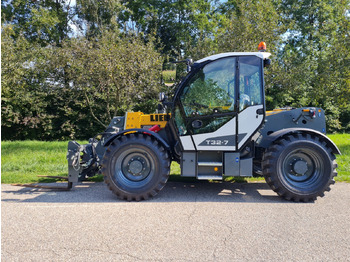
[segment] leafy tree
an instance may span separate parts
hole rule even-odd
[[[140,39],[133,37],[121,37],[116,33],[105,31],[102,36],[90,42],[86,37],[62,42],[61,47],[52,46],[43,48],[38,44],[31,43],[22,36],[17,37],[16,41],[11,37],[12,31],[9,27],[3,31],[2,42],[2,133],[4,139],[50,139],[85,138],[101,131],[101,125],[106,126],[114,115],[119,115],[128,110],[142,110],[146,112],[154,112],[157,103],[156,99],[160,86],[161,64],[160,56],[155,50],[151,40],[146,46]]]
[[[12,36],[16,38],[21,35],[31,42],[37,42],[43,45],[56,43],[55,44],[59,45],[63,39],[67,38],[71,30],[69,23],[74,15],[70,10],[70,0],[53,0],[37,1],[15,0],[5,0],[1,2],[1,20],[2,24],[12,24],[13,33]]]
[[[276,10],[276,6],[272,0],[263,1],[249,0],[230,0],[222,5],[222,11],[226,16],[225,20],[222,21],[223,28],[220,32],[217,38],[219,52],[238,52],[257,51],[257,46],[261,41],[265,41],[268,45],[269,51],[273,52],[276,50],[279,43],[280,35],[282,33],[283,27],[279,27],[280,21]]]
[[[345,104],[349,104],[349,87],[347,84],[349,77],[349,45],[346,44],[346,39],[349,33],[349,26],[350,18],[348,13],[350,1],[332,1],[330,2],[318,0],[296,1],[285,0],[281,2],[281,15],[283,22],[289,29],[284,35],[285,39],[282,50],[279,54],[279,65],[280,71],[276,77],[276,84],[280,89],[280,93],[286,93],[290,94],[281,101],[293,106],[316,106],[323,107],[326,111],[328,117],[327,121],[330,131],[340,130],[349,124],[340,122],[340,115],[345,116],[348,108]]]
[[[88,112],[87,117],[92,121],[105,127],[109,123],[113,116],[123,114],[128,110],[141,109],[146,112],[154,111],[156,107],[156,98],[160,87],[161,65],[160,55],[154,49],[153,42],[150,41],[146,46],[140,39],[131,36],[121,37],[116,33],[106,30],[101,36],[90,42],[87,38],[75,39],[65,43],[61,52],[63,62],[60,69],[64,74],[55,82],[65,83],[64,76],[69,80],[68,85],[77,96],[78,100],[74,103],[84,103],[79,105]]]
[[[50,128],[52,117],[46,111],[47,101],[45,101],[46,92],[45,85],[47,74],[40,69],[45,66],[49,50],[42,49],[39,45],[32,44],[23,36],[20,34],[15,42],[11,36],[14,34],[12,27],[3,27],[2,40],[2,76],[1,81],[2,91],[1,100],[2,136],[6,139],[27,139],[32,137],[43,138],[50,132]]]
[[[76,0],[76,11],[77,17],[74,21],[80,31],[88,38],[92,37],[97,36],[103,33],[106,28],[110,30],[118,31],[118,25],[117,21],[120,13],[124,8],[120,2],[120,0]]]
[[[122,0],[127,9],[122,12],[119,20],[125,30],[144,34],[146,39],[150,36],[156,36],[160,41],[158,48],[162,48],[162,53],[168,55],[173,58],[177,57],[181,58],[191,46],[195,46],[199,39],[212,36],[215,31],[218,19],[219,13],[215,12],[218,6],[219,1],[215,0],[200,0],[192,1],[188,0],[162,1],[153,0],[149,1],[135,0],[131,1],[127,0]]]
[[[30,1],[20,0],[5,0],[1,2],[2,42],[2,91],[1,95],[2,137],[6,139],[54,139],[85,138],[100,131],[115,114],[119,115],[129,110],[153,111],[156,104],[155,97],[160,88],[162,61],[178,59],[190,56],[196,60],[214,53],[238,51],[255,51],[259,41],[266,41],[273,62],[265,76],[267,105],[269,109],[285,106],[318,106],[326,109],[329,131],[350,131],[350,0],[329,1],[319,0],[229,0],[225,1],[213,0],[132,1],[126,0],[89,0],[85,1],[57,0]]]

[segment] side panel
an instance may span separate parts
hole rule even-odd
[[[227,176],[239,176],[240,166],[240,154],[238,153],[233,153],[229,152],[231,153],[224,153],[224,175]]]
[[[195,149],[195,148],[192,141],[191,136],[187,135],[189,136],[182,136],[180,137],[181,143],[185,151],[194,151]]]
[[[281,130],[290,128],[300,130],[304,129],[313,130],[325,134],[326,132],[326,126],[325,115],[324,111],[320,108],[299,108],[291,109],[277,109],[276,110],[267,112],[266,121],[263,128],[259,131],[261,135],[258,145],[261,147],[267,148],[271,143],[271,134],[273,138],[276,132],[281,132]],[[315,112],[315,116],[311,117],[309,113],[310,109],[313,109]]]
[[[238,118],[238,133],[241,134],[245,134],[245,135],[238,143],[238,149],[240,149],[247,141],[257,130],[258,128],[262,123],[264,119],[264,118],[263,114],[259,114],[257,113],[258,109],[263,110],[263,105],[257,105],[255,106],[251,106],[245,109],[241,112],[239,113]]]
[[[181,166],[181,175],[185,177],[195,177],[197,172],[196,171],[197,161],[196,156],[196,152],[184,152],[182,153]]]
[[[251,177],[253,173],[253,159],[251,158],[245,158],[241,159],[240,157],[240,153],[236,153],[228,152],[224,154],[224,175],[227,176],[236,176]]]
[[[235,135],[236,131],[236,117],[235,117],[223,126],[216,131],[211,133],[192,135],[197,150],[210,151],[210,150],[231,151],[236,151],[236,139],[238,139],[238,151],[257,130],[262,123],[264,119],[263,114],[257,114],[258,109],[263,110],[263,105],[255,105],[247,108],[240,112],[238,116],[238,136]]]
[[[251,158],[247,158],[245,159],[241,159],[240,164],[240,176],[247,177],[251,177],[253,174],[253,159]]]
[[[192,136],[197,150],[210,151],[216,150],[223,151],[236,151],[236,117],[235,117],[220,128],[214,132],[194,135]]]

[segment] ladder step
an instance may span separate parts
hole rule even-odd
[[[222,162],[198,162],[198,166],[202,166],[215,167],[219,167],[223,166]]]
[[[198,175],[197,179],[200,180],[222,180],[223,176],[222,178],[222,175]]]

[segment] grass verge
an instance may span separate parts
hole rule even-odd
[[[333,135],[328,135],[328,136],[338,147],[341,152],[341,155],[336,155],[336,159],[338,166],[337,170],[338,172],[338,176],[336,177],[336,181],[343,181],[350,182],[350,134],[331,134]]]
[[[32,141],[1,141],[1,183],[23,183],[46,182],[51,182],[55,181],[54,179],[42,178],[38,178],[37,175],[67,176],[68,169],[66,160],[67,142],[54,142]],[[350,182],[350,134],[336,134],[328,136],[337,145],[342,153],[342,155],[337,156],[338,172],[337,181],[343,181]],[[180,166],[176,163],[172,163],[170,181],[192,181],[195,179],[189,178],[184,178],[180,176]],[[238,182],[253,181],[262,180],[262,178],[248,178],[226,177],[225,181]],[[102,181],[103,179],[100,175],[90,179],[93,181]],[[85,141],[80,143],[87,143]]]
[[[67,176],[67,171],[68,171],[66,159],[67,146],[67,142],[54,142],[32,141],[2,141],[1,146],[1,183],[20,183],[43,182],[51,182],[56,180],[42,178],[38,178],[37,175]]]

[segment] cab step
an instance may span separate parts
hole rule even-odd
[[[197,163],[198,168],[197,169],[197,179],[200,180],[221,180],[223,179],[222,172],[223,163],[219,161],[201,161]]]
[[[223,166],[222,162],[198,162],[198,166],[209,167],[221,167]]]
[[[198,175],[197,178],[199,180],[222,180],[223,178],[221,174],[219,175]]]

